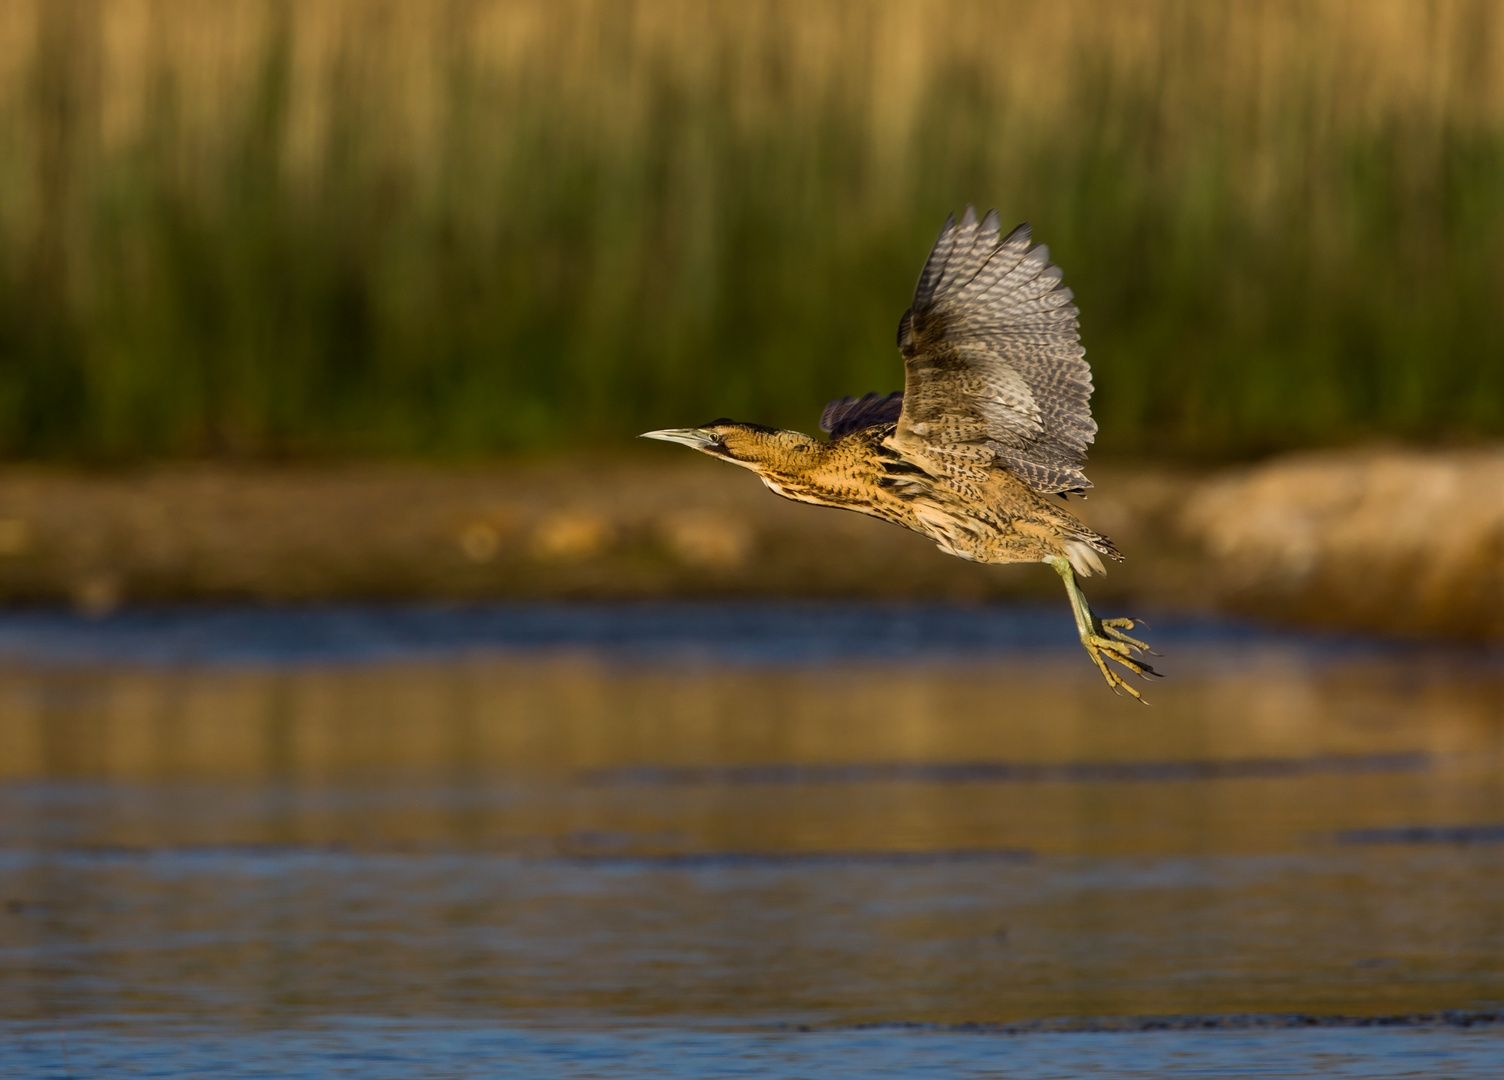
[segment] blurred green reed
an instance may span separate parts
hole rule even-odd
[[[477,455],[519,449],[609,445],[643,429],[729,415],[810,429],[827,397],[902,385],[892,332],[943,216],[971,201],[1034,224],[1079,296],[1104,453],[1225,457],[1366,438],[1461,439],[1504,433],[1504,31],[1493,3],[1061,3],[1042,13],[1023,3],[642,4],[552,0],[476,2],[92,0],[16,0],[0,28],[0,450],[11,457],[119,461],[168,456]]]

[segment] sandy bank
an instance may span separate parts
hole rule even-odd
[[[611,462],[556,461],[504,463],[462,470],[378,465],[249,469],[205,466],[108,475],[13,468],[0,472],[0,600],[67,603],[98,612],[129,602],[364,599],[605,598],[786,595],[969,599],[1054,595],[1059,584],[1041,567],[980,567],[942,556],[925,540],[874,520],[799,506],[770,496],[752,476],[687,457],[644,455]],[[1116,540],[1129,560],[1089,586],[1105,608],[1230,610],[1283,620],[1393,632],[1504,639],[1504,450],[1458,453],[1354,452],[1307,455],[1220,473],[1100,466],[1090,471],[1098,486],[1077,511]]]

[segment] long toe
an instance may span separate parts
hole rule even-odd
[[[1116,618],[1100,620],[1100,625],[1104,633],[1116,640],[1127,644],[1143,653],[1150,655],[1159,655],[1150,648],[1147,643],[1129,635],[1125,631],[1131,630],[1142,621],[1131,618]]]
[[[1125,691],[1136,700],[1143,702],[1142,695],[1126,681],[1121,673],[1109,665],[1109,661],[1145,679],[1163,676],[1150,665],[1132,654],[1131,648],[1137,647],[1116,639],[1095,634],[1083,636],[1082,643],[1088,654],[1114,692],[1121,690]]]
[[[1104,678],[1111,690],[1116,694],[1121,689],[1126,691],[1136,699],[1142,700],[1141,696],[1133,687],[1128,685],[1120,676],[1109,667],[1102,657],[1099,650],[1086,643],[1086,650],[1089,656]]]
[[[1118,662],[1140,676],[1146,679],[1150,677],[1162,678],[1163,674],[1159,672],[1147,663],[1136,658],[1126,658]]]

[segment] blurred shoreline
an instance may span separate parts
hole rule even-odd
[[[1059,584],[1039,566],[983,567],[945,556],[921,537],[855,514],[814,511],[771,496],[754,477],[698,460],[637,457],[515,460],[470,467],[364,464],[282,467],[199,465],[105,473],[12,466],[0,472],[0,603],[66,605],[97,615],[131,604],[194,602],[291,604],[330,601],[495,600],[797,597],[978,602],[1055,598]],[[1480,640],[1504,640],[1504,447],[1463,451],[1353,450],[1293,455],[1246,468],[1194,471],[1151,465],[1105,464],[1089,470],[1098,487],[1072,510],[1116,540],[1128,560],[1086,586],[1100,610],[1228,612],[1299,625]]]

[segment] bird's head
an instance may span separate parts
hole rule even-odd
[[[644,433],[641,437],[682,444],[706,454],[726,460],[759,473],[792,471],[809,461],[823,444],[799,432],[778,429],[756,424],[720,419],[695,428],[657,430]]]

